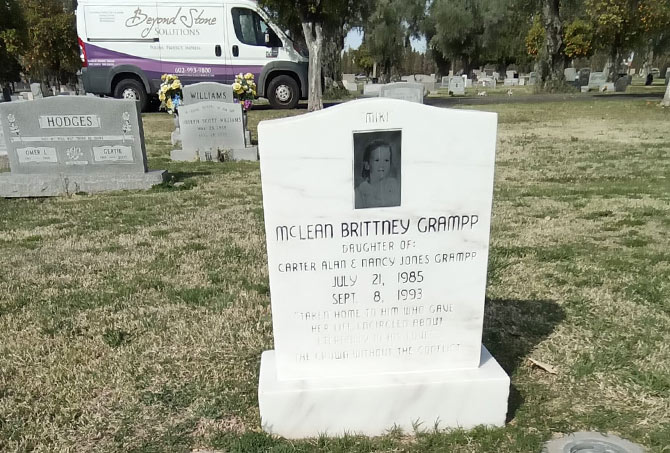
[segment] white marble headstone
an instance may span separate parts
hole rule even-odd
[[[509,378],[481,344],[492,197],[497,115],[490,113],[436,108],[392,99],[378,98],[350,102],[300,117],[263,122],[258,126],[275,350],[263,353],[259,390],[261,416],[265,429],[287,437],[360,432],[374,436],[395,425],[409,429],[417,419],[431,426],[438,418],[447,426],[473,427],[479,424],[504,425]]]
[[[449,91],[454,95],[465,95],[465,82],[463,78],[459,76],[455,76],[450,78],[449,83]]]

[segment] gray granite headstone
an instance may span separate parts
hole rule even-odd
[[[589,79],[591,71],[591,69],[589,68],[583,68],[578,71],[578,86],[582,87],[583,86],[588,86]]]
[[[449,92],[454,95],[465,95],[465,83],[463,78],[459,76],[455,76],[450,78],[449,83]]]
[[[602,72],[591,72],[589,76],[588,85],[589,89],[594,89],[599,90],[607,81],[607,75]]]
[[[564,75],[566,82],[571,83],[572,83],[576,80],[577,76],[577,72],[575,68],[565,68],[564,71]]]
[[[172,160],[188,160],[219,161],[222,153],[232,160],[257,160],[257,147],[253,146],[246,147],[242,108],[240,104],[235,103],[231,104],[214,101],[204,101],[196,104],[179,107],[179,119],[182,150],[176,150],[171,153]]]
[[[195,84],[184,86],[182,90],[183,94],[183,105],[191,105],[206,101],[211,101],[229,103],[233,103],[234,101],[232,86],[214,82],[202,82]]]
[[[7,197],[54,196],[78,192],[97,192],[109,190],[135,189],[148,188],[163,181],[166,175],[164,171],[148,172],[141,117],[134,101],[70,96],[59,96],[22,103],[7,103],[0,105],[0,111],[11,172],[0,177],[0,196]]]
[[[407,82],[397,82],[383,85],[380,89],[379,96],[389,98],[404,100],[412,102],[423,103],[424,88],[423,84]]]

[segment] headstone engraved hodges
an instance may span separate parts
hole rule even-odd
[[[442,109],[391,99],[378,98],[351,102],[300,117],[261,122],[259,136],[275,350],[262,353],[258,400],[264,429],[291,438],[350,432],[377,436],[395,425],[410,431],[417,420],[430,427],[438,420],[442,428],[505,424],[510,379],[481,344],[492,198],[497,115],[491,113]]]
[[[135,189],[145,189],[162,182],[167,173],[163,171],[147,171],[146,155],[141,118],[133,101],[125,100],[100,99],[89,97],[52,97],[27,103],[7,103],[0,105],[0,116],[6,142],[11,172],[0,175],[0,196],[11,197],[54,196],[79,192],[91,193],[112,190]]]

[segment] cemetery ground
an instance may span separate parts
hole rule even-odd
[[[68,198],[0,200],[0,451],[187,452],[200,447],[232,452],[480,452],[538,452],[542,443],[558,433],[588,430],[616,433],[660,453],[670,448],[670,186],[670,111],[658,108],[658,102],[589,100],[565,103],[486,105],[480,109],[499,112],[498,146],[485,321],[483,342],[513,379],[506,427],[445,432],[436,431],[432,421],[417,424],[416,433],[391,432],[380,438],[347,437],[291,441],[269,436],[260,431],[257,392],[260,353],[273,347],[259,163],[170,163],[172,119],[163,113],[144,116],[149,168],[167,168],[175,179],[150,191],[73,196]],[[303,113],[299,111],[252,110],[249,117],[253,140],[259,119]]]

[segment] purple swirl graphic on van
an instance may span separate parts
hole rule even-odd
[[[134,56],[86,43],[86,49],[89,67],[111,67],[123,65],[132,65],[140,68],[152,80],[159,79],[162,74],[168,73],[177,75],[186,80],[191,79],[212,79],[224,83],[232,83],[236,74],[251,72],[257,80],[264,65],[205,64],[198,64],[183,62],[164,61]]]

